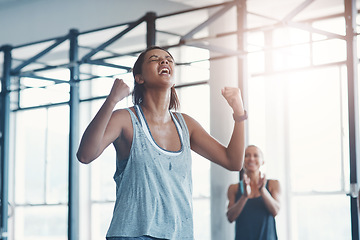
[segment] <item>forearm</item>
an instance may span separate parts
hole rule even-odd
[[[239,122],[235,121],[233,132],[230,141],[226,150],[226,154],[230,162],[231,168],[232,170],[239,171],[241,170],[243,163],[245,147],[245,132],[244,121]]]
[[[269,192],[264,186],[260,191],[261,194],[264,201],[266,207],[273,216],[275,217],[278,213],[280,209],[280,205],[279,201],[273,198]]]
[[[241,213],[248,199],[248,198],[243,195],[242,195],[238,201],[232,206],[228,208],[227,215],[228,221],[231,223],[237,219],[237,218]]]
[[[101,151],[101,144],[104,137],[105,131],[111,117],[114,108],[116,104],[107,98],[104,103],[86,129],[82,137],[77,154],[78,160],[84,163],[89,163],[100,155]]]
[[[241,170],[243,161],[245,144],[245,136],[244,132],[245,128],[244,126],[244,122],[247,118],[247,116],[243,106],[240,89],[238,88],[226,87],[222,90],[222,94],[227,101],[229,105],[233,111],[233,117],[235,122],[233,131],[232,136],[228,145],[226,149],[226,153],[229,163],[230,168],[237,171]]]

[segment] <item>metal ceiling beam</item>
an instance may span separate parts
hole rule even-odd
[[[22,68],[23,68],[28,65],[34,62],[38,59],[40,58],[55,48],[68,39],[68,36],[67,36],[60,38],[55,41],[56,42],[44,50],[27,60],[22,63],[12,70],[12,74],[16,74],[20,72]]]
[[[294,22],[290,21],[285,24],[291,27],[296,28],[307,31],[313,33],[315,33],[326,36],[327,37],[330,39],[338,39],[345,40],[345,36],[327,31],[318,29],[304,23]]]
[[[128,72],[132,71],[131,70],[131,67],[120,65],[109,63],[106,62],[102,60],[90,60],[86,63],[90,64],[104,66],[114,68],[122,69],[127,71]]]
[[[301,12],[313,2],[315,1],[313,0],[306,0],[297,7],[292,11],[284,17],[282,21],[285,22],[291,21],[293,18]]]
[[[145,21],[145,17],[143,17],[138,20],[129,24],[127,28],[116,35],[107,41],[100,45],[96,48],[91,51],[87,54],[81,59],[81,62],[85,63],[90,60],[90,58],[100,51],[104,49],[119,39],[132,30],[143,22]]]
[[[235,4],[234,2],[230,2],[230,3],[225,4],[223,8],[222,8],[211,16],[205,21],[199,25],[183,36],[181,37],[180,42],[181,43],[185,43],[186,41],[187,40],[194,36],[194,35],[209,25],[220,17],[226,12],[234,6]]]
[[[158,20],[160,18],[164,18],[173,16],[177,15],[184,14],[197,11],[209,9],[214,8],[220,7],[230,3],[231,4],[233,4],[234,0],[230,0],[232,1],[229,1],[217,4],[210,5],[202,7],[193,8],[186,10],[179,11],[168,14],[165,14],[158,16]]]
[[[17,77],[31,78],[40,80],[49,81],[53,82],[57,84],[60,83],[64,83],[69,84],[69,81],[64,80],[56,79],[40,76],[34,74],[28,73],[22,73],[16,76],[19,76]]]
[[[216,52],[224,54],[228,56],[240,56],[244,55],[244,52],[239,51],[226,48],[209,44],[199,43],[201,42],[195,43],[196,42],[192,43],[188,43],[184,44],[187,46],[191,46],[199,48],[206,49],[213,52]]]

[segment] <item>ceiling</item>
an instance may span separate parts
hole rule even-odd
[[[274,0],[247,0],[247,6],[249,11],[253,11],[257,13],[266,15],[272,17],[281,17],[287,9],[290,11],[305,2],[312,3],[306,9],[314,14],[326,14],[326,12],[331,12],[337,9],[342,8],[345,0]],[[164,1],[175,2],[191,6],[192,7],[199,7],[211,5],[225,2],[230,0],[162,0]],[[29,0],[0,0],[0,7],[15,4],[29,3]],[[360,6],[360,0],[356,0],[358,6]],[[38,0],[30,0],[33,2]]]
[[[254,13],[280,20],[282,19],[289,13],[296,9],[304,3],[306,7],[297,15],[297,19],[301,19],[317,17],[329,15],[338,13],[343,10],[344,2],[346,0],[278,0],[274,1],[266,0],[247,0],[247,7],[248,11]],[[221,3],[227,0],[164,0],[167,1],[178,2],[184,4],[194,7],[198,7]],[[360,0],[356,0],[358,8],[360,7]]]

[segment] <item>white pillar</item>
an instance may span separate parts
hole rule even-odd
[[[231,136],[234,124],[232,116],[232,110],[221,94],[221,89],[225,86],[238,87],[238,76],[237,69],[238,65],[237,57],[230,57],[219,60],[214,60],[210,62],[210,131],[213,136],[224,145],[227,146]],[[214,240],[224,239],[229,240],[234,239],[235,225],[229,223],[226,217],[227,206],[228,202],[227,197],[227,190],[229,185],[238,181],[238,172],[232,172],[212,163],[210,177],[211,175],[211,239]],[[236,29],[236,8],[233,8],[220,18],[210,25],[210,36],[220,32],[227,32]],[[237,38],[234,36],[213,40],[211,44],[225,48],[237,50]]]

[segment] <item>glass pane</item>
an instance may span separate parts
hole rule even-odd
[[[110,200],[115,201],[116,193],[116,186],[113,177],[115,173],[116,167],[116,156],[114,147],[111,145],[106,149],[104,151],[100,157],[91,163],[91,192],[93,201],[108,201]]]
[[[69,93],[70,89],[70,85],[66,83],[62,83],[60,84],[56,84],[49,86],[46,88],[48,93],[49,99],[47,100],[51,103],[56,103],[69,101],[70,95]]]
[[[211,239],[211,225],[210,200],[207,198],[201,198],[197,199],[193,199],[193,205],[194,213],[193,211],[194,219],[194,239],[199,240],[207,240]]]
[[[58,202],[66,203],[68,194],[68,163],[69,125],[69,110],[68,106],[63,106],[59,107],[54,107],[49,109],[48,118],[48,126],[47,149],[47,167],[46,171],[47,177],[46,187],[47,193],[47,203],[60,203]]]
[[[49,103],[48,96],[47,97],[48,92],[45,89],[41,88],[29,88],[20,91],[20,107],[27,107],[40,105],[47,104]]]
[[[309,41],[310,35],[308,32],[302,30],[286,28],[282,28],[274,31],[273,36],[273,46],[280,46],[273,51],[273,65],[274,69],[279,70],[287,69],[292,68],[297,68],[310,65],[310,46],[307,42]]]
[[[319,42],[313,44],[313,60],[314,64],[323,64],[340,61],[345,61],[346,59],[346,42],[342,40],[337,39],[333,39],[331,40],[330,40]],[[331,51],[328,50],[331,49]]]
[[[98,78],[91,81],[91,92],[92,92],[91,96],[104,96],[109,94],[114,81],[114,79],[110,78]]]
[[[253,73],[253,74],[265,72],[265,56],[264,52],[252,52],[254,53],[249,53],[247,56],[248,66],[249,72]]]
[[[91,217],[91,239],[97,240],[98,239],[105,239],[106,234],[110,225],[110,223],[112,218],[114,203],[103,203],[99,204],[93,204],[91,211],[92,212]]]
[[[337,18],[327,19],[326,20],[318,21],[314,22],[313,25],[314,28],[319,29],[333,33],[344,35],[346,34],[346,27],[345,18],[341,17]],[[340,8],[339,11],[341,11]]]
[[[273,35],[273,42],[274,46],[278,47],[285,46],[291,44],[296,44],[305,43],[309,41],[310,39],[310,35],[307,31],[294,28],[279,28],[274,30]]]
[[[182,47],[180,52],[175,51],[171,52],[175,59],[175,63],[181,63],[185,65],[177,65],[175,71],[175,81],[176,85],[183,84],[200,81],[209,80],[209,61],[203,61],[209,58],[209,51],[203,49],[192,47]],[[188,64],[184,64],[192,62],[194,63]]]
[[[332,240],[351,240],[350,205],[349,197],[345,195],[316,195],[314,196],[298,196],[293,198],[292,209],[292,229],[293,235],[290,239],[297,240],[317,240],[321,239]]]
[[[256,78],[251,78],[248,84],[248,114],[251,121],[247,121],[249,133],[249,143],[255,143],[259,146],[265,146],[266,140],[266,96],[265,79],[261,77]]]
[[[341,136],[340,91],[339,71],[335,68],[328,68],[323,70],[316,70],[306,73],[298,73],[293,79],[289,80],[288,99],[289,113],[288,111],[289,125],[289,140],[291,168],[291,182],[293,191],[341,191],[342,174],[341,169],[342,161]]]
[[[134,81],[132,73],[127,73],[125,74],[117,75],[113,77],[109,78],[97,78],[90,80],[84,81],[80,81],[80,97],[81,99],[85,99],[93,97],[106,96],[109,94],[115,78],[118,78],[123,79],[126,84],[130,87],[130,91],[132,91],[134,83]],[[90,76],[83,76],[84,79],[90,78]]]
[[[67,239],[67,206],[34,206],[32,207],[17,207],[15,214],[15,223],[16,229],[14,234],[16,239],[29,240],[62,240]]]
[[[202,85],[187,87],[176,89],[179,98],[180,104],[180,110],[185,113],[192,117],[201,124],[206,131],[210,131],[210,124],[209,120],[210,112],[210,105],[209,107],[210,97],[209,86],[205,84]]]
[[[17,112],[16,133],[15,166],[15,201],[18,203],[43,203],[45,199],[45,171],[46,137],[47,115],[46,110],[42,109],[23,112]]]
[[[310,65],[310,48],[309,44],[302,44],[300,45],[294,45],[296,46],[282,48],[278,50],[274,51],[273,58],[274,58],[273,62],[273,66],[275,70],[280,70],[298,68],[308,66]]]

